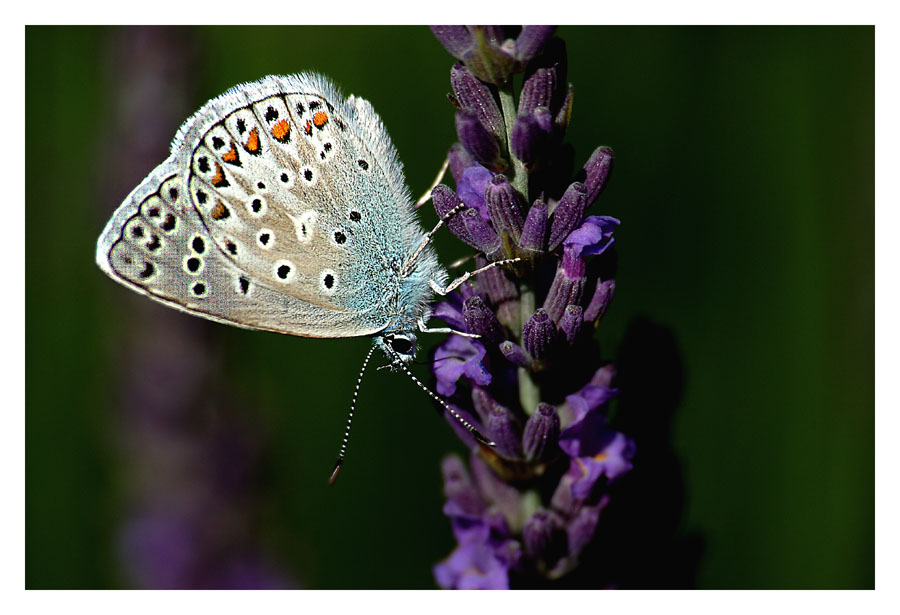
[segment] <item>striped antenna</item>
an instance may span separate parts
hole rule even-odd
[[[472,424],[467,421],[460,415],[448,404],[441,398],[424,385],[407,367],[404,362],[397,357],[396,362],[411,379],[417,385],[444,408],[461,424],[469,431],[478,442],[490,447],[495,447],[496,443],[488,439],[475,428]]]
[[[334,485],[336,481],[343,464],[348,444],[352,421],[362,379],[365,371],[375,348],[374,344],[370,349],[363,363],[355,388],[348,417],[344,436],[338,459],[335,464],[332,474],[329,480],[329,485]]]

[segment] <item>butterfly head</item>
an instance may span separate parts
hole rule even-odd
[[[411,362],[415,357],[417,346],[416,336],[412,332],[406,331],[385,333],[377,337],[374,343],[382,349],[390,360],[392,369],[399,368],[401,364],[406,364]]]

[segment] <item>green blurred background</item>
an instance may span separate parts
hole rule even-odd
[[[179,123],[210,98],[236,84],[270,74],[314,70],[331,76],[344,91],[370,99],[388,127],[416,195],[427,187],[455,137],[448,79],[452,59],[424,27],[189,28],[165,29],[27,27],[26,35],[26,585],[30,588],[128,588],[176,578],[188,544],[204,546],[210,570],[231,579],[266,578],[274,585],[333,588],[433,588],[430,568],[454,546],[448,521],[441,513],[440,458],[462,447],[422,394],[404,376],[372,371],[364,381],[347,465],[336,487],[327,487],[356,377],[369,340],[309,340],[234,329],[182,315],[139,297],[108,280],[94,265],[94,243],[110,213],[153,166],[164,159]],[[616,299],[597,333],[608,358],[658,362],[661,380],[638,385],[673,388],[667,417],[640,426],[637,451],[648,459],[665,447],[673,488],[660,490],[674,538],[694,545],[690,575],[653,584],[724,588],[872,588],[874,575],[874,27],[757,28],[563,27],[577,100],[568,137],[580,162],[600,143],[614,146],[617,166],[607,190],[591,211],[621,218]],[[651,348],[622,350],[636,327],[666,341],[670,372]],[[436,247],[445,264],[466,253],[450,234],[440,234]],[[202,522],[186,528],[164,521],[186,509]],[[631,554],[636,562],[658,556],[650,550]],[[434,211],[425,207],[425,226],[435,222]]]

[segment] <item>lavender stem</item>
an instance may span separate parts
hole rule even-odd
[[[531,203],[528,192],[528,178],[524,163],[513,154],[511,148],[513,127],[515,122],[517,105],[515,99],[515,92],[511,79],[506,85],[498,89],[507,137],[507,155],[512,164],[508,174],[510,184],[517,190],[527,203]]]
[[[540,400],[540,390],[532,378],[530,373],[527,369],[519,367],[518,372],[519,398],[521,406],[527,415],[531,415],[535,410]],[[519,285],[520,293],[520,304],[521,322],[524,324],[534,312],[536,307],[536,303],[534,291],[527,280],[522,280]]]

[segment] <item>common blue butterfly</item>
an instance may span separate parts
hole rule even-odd
[[[119,283],[165,305],[221,323],[306,337],[372,336],[395,368],[412,375],[406,366],[416,355],[416,331],[451,332],[427,327],[433,293],[446,294],[479,269],[447,285],[447,274],[438,261],[427,234],[419,227],[397,154],[381,121],[369,102],[356,96],[343,97],[329,80],[316,74],[272,76],[238,86],[207,103],[179,128],[168,157],[127,196],[108,222],[97,244],[96,260],[101,269]],[[484,443],[490,443],[448,405],[431,394]]]

